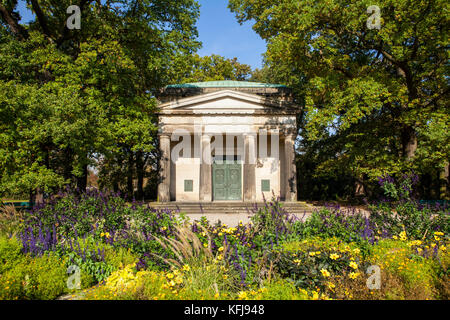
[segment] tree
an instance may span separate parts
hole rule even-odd
[[[373,181],[382,171],[394,174],[403,170],[414,169],[419,172],[423,172],[420,148],[425,147],[421,140],[431,136],[436,136],[438,128],[432,124],[441,119],[448,119],[449,109],[445,107],[449,97],[448,76],[448,3],[442,0],[427,1],[389,0],[376,2],[381,11],[380,28],[368,28],[367,21],[372,22],[372,12],[367,14],[367,9],[373,2],[364,0],[358,1],[334,0],[315,1],[271,0],[257,2],[249,0],[229,0],[229,6],[240,21],[255,20],[254,30],[269,43],[265,60],[272,73],[284,83],[294,88],[300,102],[304,102],[305,114],[300,133],[304,148],[334,140],[333,152],[320,163],[316,170],[336,171],[341,168],[351,173],[355,179]],[[435,161],[428,163],[432,168],[444,167],[450,156],[448,148],[428,148],[426,153]],[[441,142],[449,141],[449,133],[439,133]]]
[[[245,81],[249,79],[252,71],[249,65],[239,63],[237,59],[238,58],[228,59],[219,55],[214,55],[201,57],[197,53],[190,56],[184,56],[184,59],[178,64],[178,68],[173,68],[171,75],[171,83],[178,83],[201,82],[208,81],[231,80],[240,81]]]
[[[156,107],[155,92],[168,81],[167,74],[172,62],[172,57],[182,54],[190,54],[199,47],[195,25],[199,7],[195,0],[139,0],[101,1],[79,0],[76,4],[81,8],[82,20],[81,30],[66,29],[67,7],[74,2],[67,0],[60,1],[30,0],[26,2],[36,17],[29,25],[19,24],[20,16],[17,12],[17,1],[0,0],[0,11],[0,128],[2,133],[0,137],[0,193],[21,193],[29,191],[50,191],[67,183],[78,187],[81,191],[85,189],[89,165],[96,165],[99,159],[118,159],[117,154],[127,149],[127,159],[135,159],[136,155],[143,156],[154,149],[156,129]],[[138,161],[141,170],[130,170],[142,172],[142,161]],[[137,165],[134,160],[128,166]]]

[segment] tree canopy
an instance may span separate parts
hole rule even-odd
[[[142,0],[98,1],[81,0],[76,3],[81,10],[81,29],[68,30],[65,23],[69,16],[66,11],[73,1],[27,1],[27,6],[34,12],[35,19],[28,25],[20,24],[20,16],[17,10],[18,1],[2,0],[0,4],[0,129],[0,193],[21,193],[38,189],[45,191],[70,183],[82,189],[86,187],[87,167],[97,162],[112,161],[118,157],[118,153],[127,151],[134,160],[137,153],[151,152],[155,146],[154,138],[156,129],[154,92],[169,81],[167,72],[175,60],[184,54],[192,54],[199,46],[195,25],[199,12],[199,5],[193,0],[162,1]]]
[[[261,1],[243,0],[229,0],[229,6],[240,22],[253,20],[255,31],[269,43],[265,57],[265,72],[259,71],[258,75],[292,86],[305,110],[301,120],[300,141],[301,159],[314,163],[315,176],[349,176],[364,184],[385,173],[395,174],[407,170],[434,174],[447,168],[447,181],[441,182],[448,186],[448,162],[450,154],[448,65],[448,2],[441,0],[424,1],[392,0],[369,1],[327,0],[322,1],[272,0]],[[380,28],[368,27],[367,22],[373,23],[373,12],[367,8],[375,4],[380,8]]]
[[[201,57],[195,53],[201,46],[195,25],[199,16],[199,4],[193,0],[113,0],[99,1],[88,0],[68,1],[29,0],[23,1],[33,13],[34,19],[28,24],[22,24],[18,10],[18,1],[0,0],[0,195],[28,194],[33,199],[37,193],[51,192],[67,184],[82,191],[86,188],[88,169],[95,170],[99,176],[98,182],[101,188],[127,191],[128,197],[144,198],[144,178],[150,179],[150,194],[156,188],[158,167],[157,112],[156,95],[163,86],[173,83],[229,79],[244,80],[250,76],[250,66],[216,55]],[[69,29],[67,7],[77,5],[81,11],[80,29]],[[133,193],[137,179],[137,194]]]

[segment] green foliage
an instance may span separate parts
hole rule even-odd
[[[413,168],[420,174],[431,174],[435,180],[437,173],[448,165],[450,136],[448,128],[450,109],[445,107],[448,99],[448,3],[442,0],[427,2],[394,1],[386,0],[375,3],[365,0],[348,2],[344,0],[314,1],[269,0],[256,2],[251,0],[229,0],[229,7],[236,15],[239,22],[254,21],[253,29],[268,43],[264,69],[268,69],[261,76],[292,87],[297,95],[297,100],[305,109],[299,117],[300,136],[299,149],[301,162],[311,165],[314,176],[309,178],[313,185],[320,187],[324,183],[345,182],[345,187],[333,193],[341,197],[350,197],[354,195],[354,183],[358,182],[364,186],[366,195],[373,194],[376,178],[384,173],[394,174]],[[368,29],[367,22],[371,14],[366,11],[370,5],[377,5],[381,12],[380,29]],[[313,194],[320,198],[321,188]],[[445,190],[440,193],[441,198],[446,197]],[[300,178],[307,178],[300,171]],[[443,183],[448,187],[448,181]]]
[[[250,217],[251,221],[254,226],[254,233],[259,241],[261,246],[277,243],[280,239],[291,232],[292,225],[294,222],[294,217],[284,210],[279,200],[272,198],[272,202],[266,202],[263,207],[258,208]]]
[[[23,211],[16,209],[14,205],[2,205],[0,208],[0,235],[13,235],[19,231],[22,225],[23,221]]]
[[[406,289],[414,289],[421,288],[428,297],[435,295],[435,286],[439,281],[441,277],[447,276],[441,273],[443,269],[436,257],[431,256],[425,257],[417,253],[417,246],[413,245],[409,242],[396,240],[383,240],[373,247],[371,256],[369,258],[373,264],[378,264],[384,269],[401,278]],[[441,251],[442,256],[448,256],[448,253]]]
[[[288,243],[283,246],[283,249],[272,252],[269,260],[273,261],[278,272],[282,277],[292,280],[296,287],[313,290],[319,289],[323,290],[329,277],[346,272],[356,272],[362,260],[359,248],[355,247],[353,249],[348,245],[340,244],[335,238],[328,241],[324,241],[320,239],[309,239],[299,243]],[[356,264],[356,268],[351,268],[352,262]]]
[[[19,241],[15,237],[9,238],[5,236],[1,235],[0,238],[0,274],[3,274],[4,272],[14,268],[17,264],[21,262],[22,257],[21,252],[22,246]]]
[[[401,231],[405,231],[408,237],[414,239],[433,238],[433,231],[441,231],[448,232],[450,229],[450,220],[448,214],[445,210],[438,210],[428,207],[421,208],[419,204],[412,202],[402,202],[396,205],[393,205],[389,203],[382,203],[370,207],[371,220],[382,230],[391,235],[399,234]]]
[[[216,299],[218,293],[222,299],[226,297],[226,295],[237,291],[238,287],[236,284],[238,277],[235,271],[229,269],[217,263],[209,263],[211,264],[196,265],[192,267],[188,271],[183,274],[184,279],[183,282],[183,288],[180,293],[181,297],[185,297],[187,299]]]
[[[258,290],[254,290],[248,291],[241,293],[241,297],[249,298],[247,299],[251,300],[310,300],[311,298],[305,291],[301,291],[297,289],[293,283],[287,279],[278,279],[268,282],[264,283],[263,287]]]
[[[174,69],[170,72],[174,73],[172,82],[175,83],[202,82],[206,81],[229,80],[243,81],[248,80],[251,73],[251,67],[248,65],[239,63],[236,58],[228,59],[216,54],[209,56],[200,57],[198,54],[194,54],[194,55],[187,57],[183,65],[184,69],[180,70]]]
[[[198,17],[199,5],[193,0],[140,1],[138,6],[134,1],[90,2],[82,7],[82,31],[69,31],[65,26],[67,18],[66,10],[72,1],[64,0],[54,4],[47,1],[33,2],[33,10],[43,12],[40,17],[24,28],[17,20],[17,2],[10,2],[0,16],[0,140],[0,193],[29,195],[30,191],[49,192],[69,183],[82,189],[86,187],[87,166],[99,166],[103,162],[119,167],[123,166],[122,153],[133,160],[127,166],[143,172],[152,164],[149,160],[138,166],[136,159],[148,159],[156,144],[156,101],[154,97],[160,88],[171,80],[168,75],[176,58],[181,59],[199,47],[195,22]],[[124,176],[122,169],[118,175]]]
[[[54,254],[46,254],[40,257],[32,258],[28,256],[23,257],[20,262],[10,269],[0,275],[0,299],[4,300],[23,299],[52,300],[67,292],[67,278],[65,261],[61,260]]]
[[[299,221],[294,224],[293,229],[293,237],[297,237],[304,238],[317,236],[326,237],[335,237],[348,242],[355,241],[362,241],[364,230],[369,230],[368,221],[362,214],[349,210],[339,209],[341,208],[323,208],[312,213],[310,217],[304,222]]]
[[[0,299],[53,299],[65,293],[75,293],[75,298],[98,299],[384,299],[445,299],[448,295],[448,268],[450,261],[448,250],[448,221],[440,220],[433,221],[426,236],[408,232],[414,228],[411,217],[398,223],[391,222],[391,215],[381,215],[375,218],[345,212],[337,208],[326,208],[304,221],[295,221],[283,211],[278,201],[269,202],[252,216],[252,223],[229,227],[219,223],[213,226],[205,219],[189,224],[182,218],[177,218],[170,212],[160,212],[134,203],[128,204],[113,196],[93,192],[79,197],[69,195],[65,198],[51,200],[42,207],[35,208],[25,225],[28,231],[39,230],[32,222],[36,220],[54,233],[37,234],[35,238],[21,236],[24,247],[14,238],[0,238],[0,261],[2,265],[0,276]],[[67,292],[67,268],[72,265],[80,266],[82,289],[98,284],[94,289]],[[376,264],[382,269],[382,290],[368,290],[366,284],[366,267]],[[393,207],[397,216],[401,215],[401,205],[409,205],[413,202],[401,202]],[[38,250],[24,250],[40,244],[47,239],[51,241]],[[80,220],[77,230],[70,227],[76,219]],[[436,210],[430,216],[436,219],[439,215]],[[414,217],[420,231],[418,221],[427,219]],[[430,210],[416,207],[417,212]],[[32,252],[34,256],[21,254],[25,252]]]

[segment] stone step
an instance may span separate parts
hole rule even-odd
[[[229,202],[200,203],[180,202],[175,202],[173,203],[150,203],[150,206],[157,209],[166,209],[181,212],[188,214],[251,214],[255,209],[255,203]],[[303,202],[289,203],[281,203],[281,206],[288,212],[292,214],[308,214],[314,211],[315,208]],[[264,207],[264,203],[256,203],[256,208],[260,208]]]

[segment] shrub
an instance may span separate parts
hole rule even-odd
[[[296,242],[284,244],[282,248],[271,252],[268,259],[274,262],[275,269],[280,276],[290,279],[296,287],[311,290],[323,289],[327,280],[334,275],[350,272],[354,274],[358,274],[362,262],[360,249],[356,247],[351,248],[349,245],[339,243],[336,239],[327,241],[316,239],[308,239],[301,242]]]
[[[185,220],[184,216],[177,217],[170,211],[156,210],[142,204],[133,203],[129,205],[117,195],[94,191],[90,191],[85,194],[77,195],[70,193],[61,193],[36,207],[26,215],[25,220],[26,229],[22,230],[20,236],[24,248],[24,252],[39,255],[47,251],[59,250],[61,244],[68,244],[74,239],[89,237],[99,242],[129,249],[133,252],[141,255],[141,260],[142,267],[152,266],[158,266],[153,255],[147,254],[151,252],[164,256],[168,254],[153,237],[173,237],[175,228]],[[80,253],[75,252],[72,258],[79,257]],[[100,263],[97,258],[91,258],[96,263]],[[104,277],[96,277],[98,281]],[[100,271],[105,266],[99,266]],[[97,268],[96,264],[92,268]]]
[[[272,198],[272,202],[264,202],[264,206],[261,208],[256,208],[250,217],[253,227],[254,234],[258,236],[262,242],[261,245],[277,243],[284,238],[287,234],[291,233],[292,224],[297,218],[283,209],[281,204],[278,199]]]
[[[326,237],[335,237],[347,242],[358,241],[375,241],[375,229],[374,225],[369,218],[358,212],[353,209],[344,210],[337,206],[330,207],[330,206],[314,212],[312,214],[305,222],[299,221],[295,223],[293,229],[294,229],[293,236],[295,238],[306,238],[318,236],[325,238]]]
[[[176,288],[182,280],[177,281],[178,283],[173,282],[173,286],[169,283],[165,273],[154,271],[136,271],[134,263],[114,272],[106,279],[105,284],[86,292],[84,298],[88,300],[113,300],[117,299],[126,300],[151,300],[174,299],[177,293]]]
[[[0,236],[0,274],[2,274],[6,271],[12,268],[20,262],[22,258],[21,250],[22,248],[20,243],[15,237],[9,238],[5,236]]]
[[[380,289],[368,289],[366,282],[368,277],[360,276],[354,279],[353,279],[345,275],[336,276],[330,279],[325,288],[325,293],[334,299],[345,300],[419,300],[432,299],[433,297],[428,291],[424,291],[419,283],[407,286],[402,278],[398,275],[384,268],[381,272],[381,285]]]
[[[402,231],[406,232],[407,236],[416,239],[433,239],[433,232],[448,232],[450,229],[449,208],[445,206],[441,206],[431,207],[422,205],[413,198],[413,186],[417,184],[418,180],[418,176],[413,173],[404,173],[396,180],[388,175],[379,178],[379,183],[389,200],[378,202],[377,204],[369,206],[371,221],[377,226],[380,233],[386,236],[390,236],[398,234]]]
[[[405,201],[396,203],[383,202],[369,207],[370,211],[370,218],[372,222],[385,237],[396,235],[405,230],[408,237],[415,239],[433,239],[433,232],[439,231],[446,232],[450,229],[450,223],[448,211],[440,210],[434,210],[429,207],[425,207],[414,201]]]
[[[132,253],[130,249],[126,249],[121,247],[115,249],[113,246],[94,240],[93,237],[88,237],[84,239],[69,240],[70,248],[67,243],[61,246],[58,251],[59,255],[68,259],[69,264],[78,266],[83,271],[92,277],[93,283],[98,283],[104,280],[114,271],[126,265],[138,262],[138,256]]]
[[[55,254],[45,254],[44,256],[33,258],[29,256],[24,257],[20,264],[16,264],[15,266],[4,273],[0,277],[0,299],[28,299],[47,300],[54,299],[68,291],[67,286],[66,261],[61,260]]]
[[[0,208],[0,234],[3,234],[11,236],[15,234],[19,230],[21,225],[23,221],[23,213],[21,210],[17,210],[14,205],[2,205]]]
[[[238,291],[239,276],[236,274],[235,270],[217,262],[203,265],[196,264],[192,267],[184,266],[188,269],[183,272],[183,283],[179,295],[180,299],[196,299],[201,300],[205,299],[209,300],[216,299],[227,299],[234,293]]]
[[[422,241],[381,240],[373,249],[373,252],[370,258],[370,263],[379,265],[384,270],[401,279],[406,289],[412,290],[415,288],[422,291],[422,296],[431,298],[436,295],[435,285],[439,280],[439,274],[442,267],[438,259],[440,250],[438,248],[436,256],[431,256],[425,257],[417,253],[417,244]],[[449,256],[446,251],[441,251],[440,254],[444,256]]]
[[[254,290],[240,291],[237,297],[238,299],[247,300],[309,300],[328,299],[325,295],[321,294],[317,291],[312,291],[309,293],[305,290],[296,288],[294,284],[290,281],[286,279],[277,279],[277,280],[266,282],[261,288]]]

